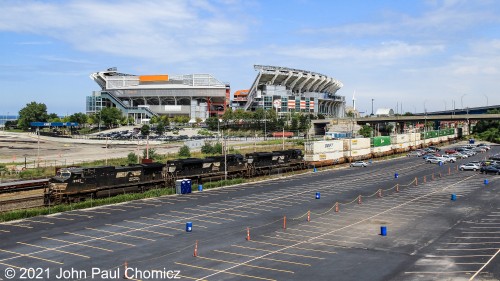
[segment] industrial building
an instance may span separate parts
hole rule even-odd
[[[100,86],[101,90],[92,92],[92,96],[87,96],[86,107],[87,114],[98,113],[103,107],[118,107],[126,117],[132,116],[138,123],[147,122],[151,117],[165,115],[169,116],[184,115],[190,117],[190,122],[195,122],[196,118],[204,120],[209,117],[222,115],[229,103],[230,95],[230,87],[228,83],[224,83],[209,74],[170,75],[133,75],[118,72],[116,68],[110,68],[105,71],[91,73],[90,78]]]

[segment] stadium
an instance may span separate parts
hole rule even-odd
[[[116,68],[110,68],[105,71],[92,73],[89,77],[100,86],[101,90],[92,92],[92,96],[87,96],[86,109],[86,114],[95,114],[105,107],[115,107],[119,109],[127,116],[132,116],[137,123],[147,122],[151,117],[163,115],[171,116],[180,115],[189,116],[191,122],[195,122],[196,118],[204,120],[209,117],[222,115],[229,103],[230,95],[230,87],[228,83],[221,82],[209,74],[196,74],[172,76],[166,75],[133,75],[118,72]]]
[[[105,107],[115,107],[121,110],[124,116],[131,117],[138,123],[147,123],[151,117],[165,115],[170,117],[180,115],[188,116],[191,122],[196,122],[197,118],[204,120],[212,116],[221,116],[229,105],[234,109],[240,108],[254,112],[258,107],[267,110],[275,110],[280,116],[295,112],[321,114],[327,117],[343,117],[345,113],[345,97],[335,94],[343,86],[340,81],[322,74],[308,71],[283,67],[256,65],[253,68],[259,72],[249,90],[236,91],[230,105],[230,88],[229,83],[223,83],[209,74],[196,74],[171,76],[167,75],[136,75],[121,73],[115,68],[110,68],[105,71],[91,73],[90,78],[98,84],[101,90],[93,92],[91,96],[87,96],[86,107],[86,114],[95,114]]]
[[[292,112],[304,112],[317,114],[321,114],[327,117],[344,117],[345,97],[337,95],[336,92],[343,86],[341,82],[335,79],[322,74],[303,70],[273,66],[255,65],[254,68],[258,73],[253,84],[247,94],[243,109],[255,111],[257,108],[272,109],[277,111],[280,116]]]

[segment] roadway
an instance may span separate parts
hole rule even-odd
[[[473,172],[456,172],[456,164],[440,166],[424,163],[421,158],[403,158],[387,161],[376,161],[367,168],[335,168],[289,177],[276,176],[273,180],[199,192],[188,195],[162,197],[88,209],[0,224],[0,280],[8,280],[5,269],[12,268],[17,280],[24,268],[37,268],[43,280],[56,280],[60,270],[67,270],[65,279],[81,280],[106,280],[122,279],[127,264],[130,278],[145,280],[166,280],[132,276],[140,271],[147,274],[154,270],[180,272],[177,276],[184,280],[434,280],[453,279],[498,280],[500,276],[499,252],[500,236],[499,176],[486,176]],[[187,221],[193,222],[193,231],[188,234],[184,229]],[[92,270],[108,273],[112,276],[97,275],[92,278]],[[380,226],[387,226],[387,236],[380,236]],[[196,240],[198,242],[197,257],[193,257]],[[457,195],[457,201],[449,200],[452,193]],[[490,181],[486,187],[483,182],[486,177]],[[246,240],[248,226],[251,240]],[[320,192],[320,199],[315,199],[316,192]],[[494,147],[494,152],[500,152],[500,147]],[[334,206],[339,201],[338,213]],[[393,178],[396,171],[400,178]],[[310,221],[306,220],[310,210]]]

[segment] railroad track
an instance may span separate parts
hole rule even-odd
[[[19,197],[11,199],[0,200],[0,212],[4,212],[16,210],[20,210],[38,207],[43,207],[44,205],[44,199],[43,195],[37,195],[33,196]]]

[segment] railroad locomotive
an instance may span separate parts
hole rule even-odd
[[[213,179],[220,180],[227,174],[228,178],[249,177],[271,173],[273,169],[287,170],[302,169],[306,167],[301,149],[290,149],[282,151],[249,153],[244,156],[240,154],[228,154],[224,156],[213,156],[205,158],[193,158],[170,160],[165,163],[149,163],[124,166],[110,166],[61,168],[50,180],[50,184],[44,191],[44,204],[49,205],[82,201],[92,198],[104,197],[129,192],[142,192],[149,189],[163,187],[175,187],[175,180],[187,178],[199,183]]]
[[[63,168],[58,170],[55,176],[50,179],[49,185],[44,191],[44,201],[45,205],[83,201],[89,198],[94,198],[119,194],[119,193],[143,191],[151,188],[163,186],[164,182],[164,164],[158,163],[148,163],[125,166],[104,166],[80,168],[81,167]]]

